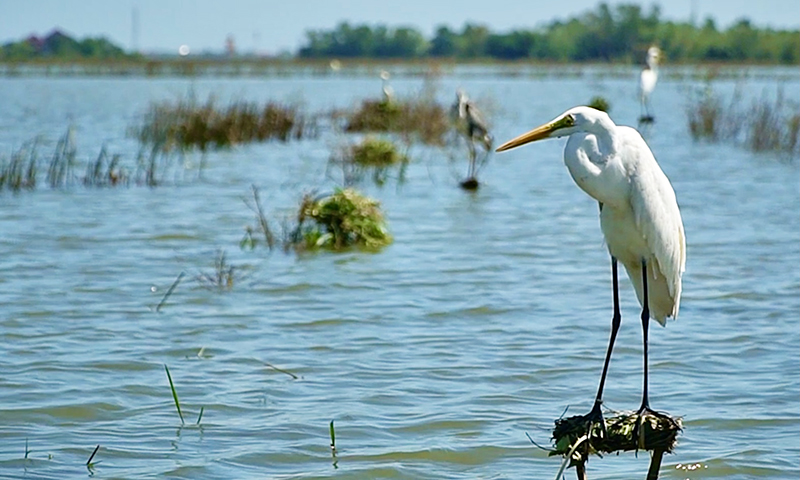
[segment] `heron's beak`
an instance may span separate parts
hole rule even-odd
[[[547,138],[557,129],[561,127],[557,122],[552,122],[538,127],[511,140],[499,146],[496,150],[496,152],[500,152],[521,146],[528,143]]]

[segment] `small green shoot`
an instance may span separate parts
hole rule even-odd
[[[331,420],[329,427],[330,432],[331,444],[330,443],[332,457],[333,461],[332,464],[334,469],[338,469],[338,460],[336,455],[335,434],[334,426],[334,422],[335,421]]]
[[[183,415],[181,409],[177,393],[167,365],[164,365],[169,382],[174,401],[176,408],[181,420],[182,425],[186,424],[185,423]]]
[[[329,427],[330,431],[331,444],[330,444],[333,456],[335,456],[336,452],[335,439],[334,420],[331,420],[330,425]]]
[[[201,407],[201,409],[199,415],[195,424],[199,426],[204,412],[204,407]]]

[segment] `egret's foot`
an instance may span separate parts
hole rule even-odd
[[[632,434],[632,439],[635,441],[637,449],[646,449],[646,428],[643,428],[643,424],[647,419],[647,417],[656,417],[650,420],[652,424],[654,419],[657,424],[658,419],[671,419],[669,415],[652,410],[647,404],[643,404],[636,413],[636,418]]]
[[[478,189],[479,185],[479,182],[473,175],[465,180],[460,183],[460,185],[463,189],[468,190],[474,190]]]
[[[608,437],[606,426],[601,407],[602,403],[601,401],[596,401],[591,411],[583,417],[587,439],[587,446],[593,442],[600,441],[600,442],[605,441]]]

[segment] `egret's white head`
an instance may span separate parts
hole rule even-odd
[[[655,46],[651,46],[647,52],[647,57],[646,61],[647,65],[651,68],[655,68],[658,64],[660,60],[661,52],[659,48]]]
[[[567,136],[580,132],[592,132],[601,129],[606,130],[614,124],[607,113],[587,106],[579,106],[568,110],[551,121],[517,137],[499,146],[495,151],[499,152],[511,149],[537,140]]]

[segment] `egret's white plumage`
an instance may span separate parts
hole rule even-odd
[[[646,59],[647,67],[643,69],[640,75],[639,88],[640,103],[644,114],[650,116],[649,107],[650,97],[656,85],[658,77],[658,65],[661,54],[659,47],[651,46],[648,50]]]
[[[496,151],[502,151],[541,139],[569,136],[564,152],[564,162],[576,184],[590,196],[599,202],[601,227],[613,264],[615,312],[610,343],[593,414],[599,415],[604,380],[620,319],[616,287],[616,261],[622,262],[627,271],[643,310],[642,317],[645,351],[645,385],[641,412],[648,408],[647,393],[647,323],[652,317],[664,325],[667,317],[678,316],[681,291],[681,276],[685,269],[686,249],[683,224],[673,188],[658,164],[647,144],[637,130],[624,126],[617,126],[606,113],[589,107],[582,106],[570,109],[553,120],[513,139],[500,146]]]

